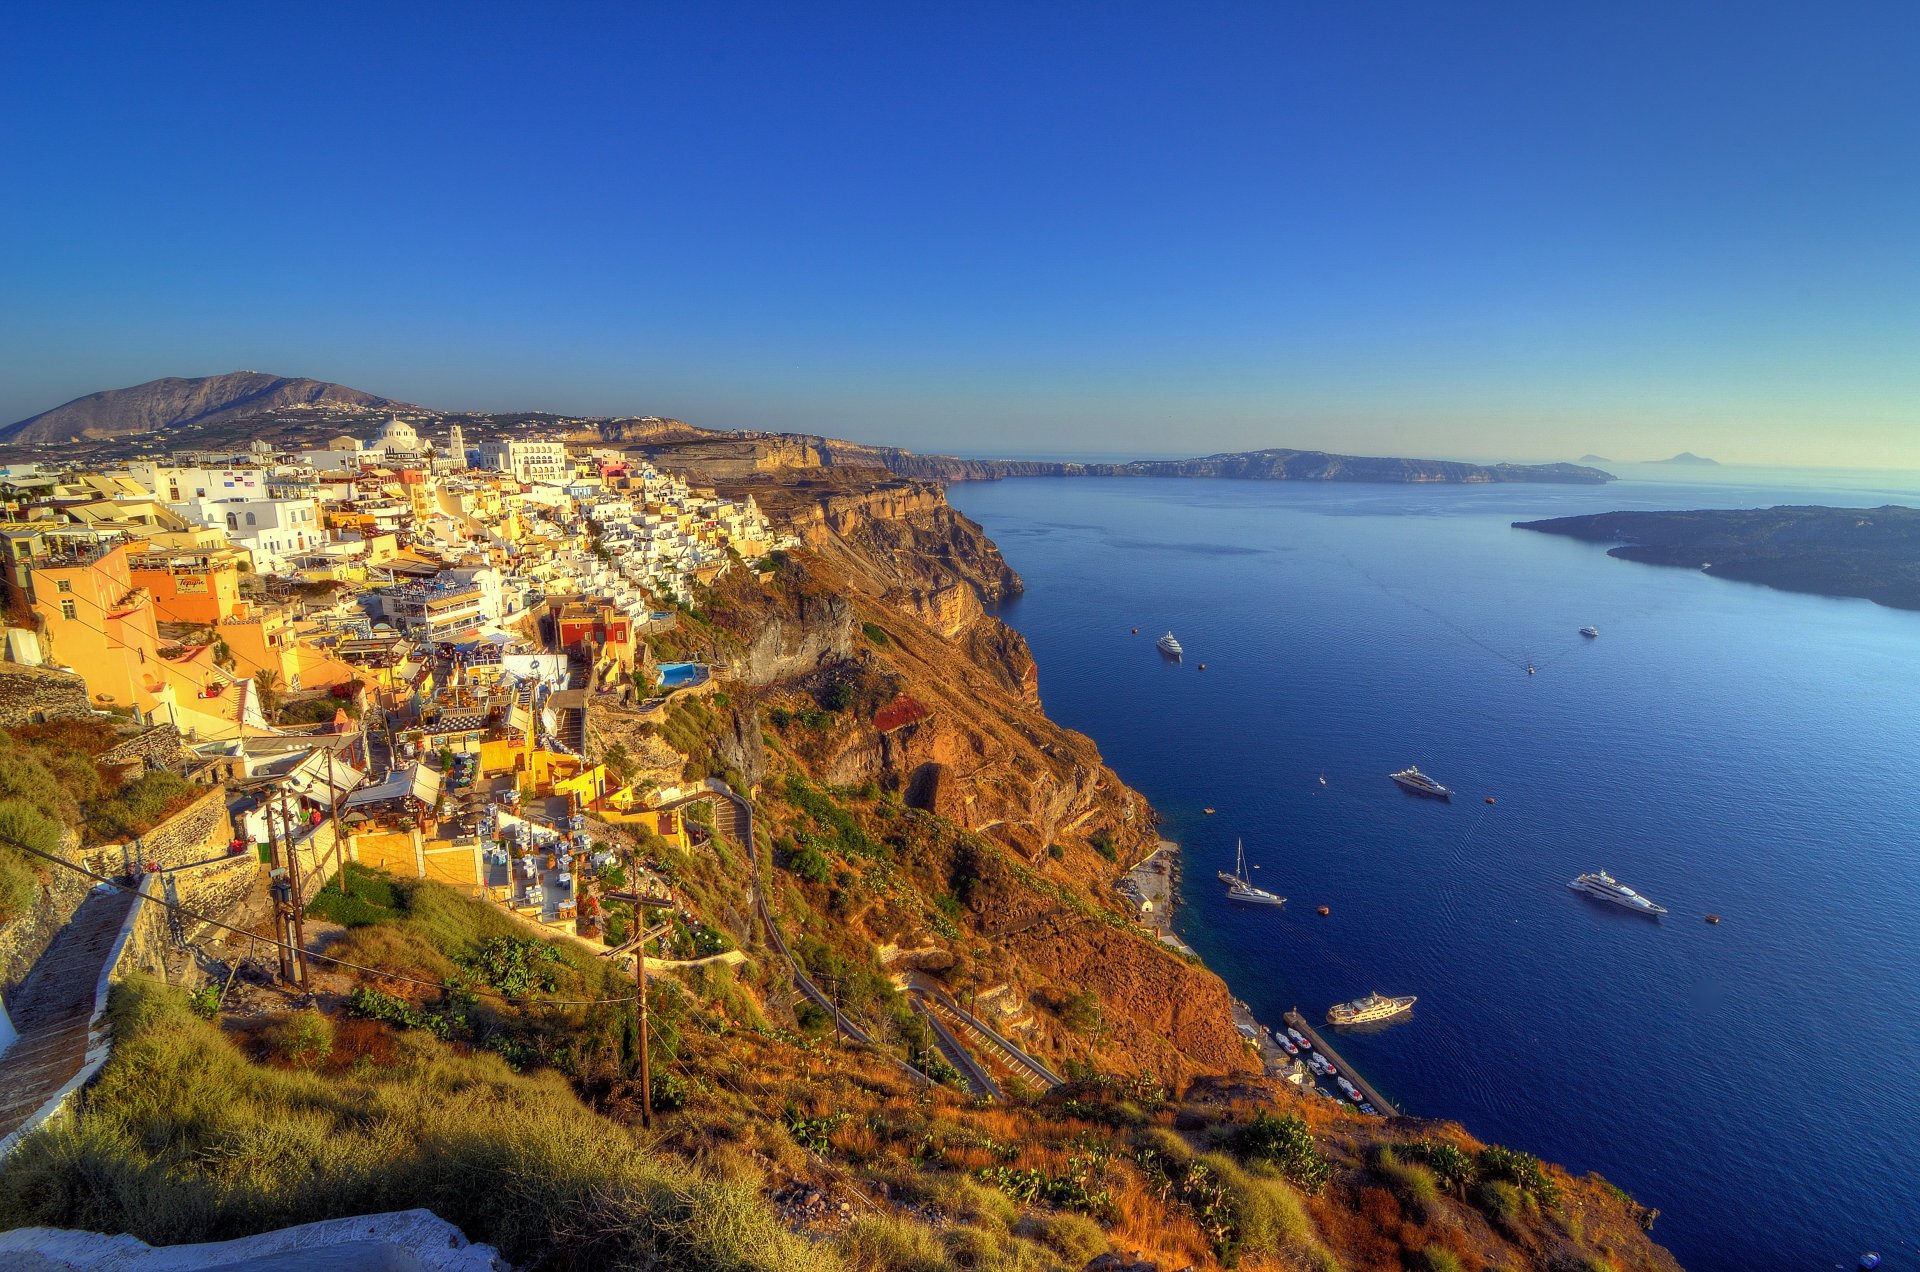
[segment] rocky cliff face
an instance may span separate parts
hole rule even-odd
[[[1232,1022],[1228,992],[1218,978],[1133,930],[1122,920],[1112,885],[1122,867],[1089,846],[1095,833],[1111,839],[1123,860],[1140,857],[1155,841],[1151,808],[1104,765],[1092,740],[1050,722],[1040,707],[1038,670],[1025,641],[990,612],[993,604],[1020,589],[1020,579],[980,528],[950,507],[938,487],[866,471],[778,481],[719,481],[731,493],[750,491],[806,544],[767,582],[731,575],[714,596],[714,619],[742,644],[735,671],[755,700],[731,704],[764,720],[812,716],[815,723],[774,726],[783,760],[828,790],[878,789],[933,817],[905,849],[930,897],[954,890],[953,878],[968,878],[961,939],[941,938],[926,926],[925,905],[883,895],[863,897],[846,920],[876,946],[961,951],[1038,1000],[1058,1003],[1089,989],[1117,1028],[1096,1044],[1056,1027],[1040,1044],[1058,1057],[1091,1056],[1114,1071],[1144,1070],[1178,1083],[1202,1073],[1244,1072],[1254,1067]],[[766,766],[777,791],[780,762]],[[823,702],[853,702],[828,714]]]

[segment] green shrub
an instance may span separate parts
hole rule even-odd
[[[891,644],[888,635],[879,625],[871,622],[864,622],[861,629],[867,640],[877,647],[884,648]]]
[[[1318,1148],[1305,1122],[1294,1116],[1275,1116],[1261,1112],[1235,1134],[1233,1144],[1235,1152],[1244,1159],[1269,1165],[1308,1194],[1317,1194],[1331,1178],[1331,1164]]]
[[[189,994],[188,1005],[194,1014],[204,1020],[212,1021],[217,1017],[221,1002],[221,993],[219,985],[210,983],[201,987]]]
[[[285,1062],[297,1068],[318,1068],[330,1058],[334,1043],[334,1029],[332,1021],[317,1011],[307,1010],[294,1013],[274,1023],[267,1035],[269,1046]]]
[[[1456,1256],[1442,1247],[1429,1245],[1419,1253],[1419,1267],[1426,1272],[1462,1272],[1462,1264]]]
[[[308,905],[307,916],[334,922],[347,927],[362,927],[403,917],[402,904],[395,890],[393,877],[350,861],[345,867],[346,891],[341,891],[339,873],[334,875]]]

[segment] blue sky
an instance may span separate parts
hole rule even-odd
[[[793,428],[965,453],[1194,452],[1286,444],[1361,452],[1520,458],[1651,457],[1688,449],[1735,461],[1920,466],[1920,5],[1505,4],[647,5],[9,6],[9,67],[0,97],[0,421],[103,387],[244,368],[329,379],[435,407],[671,414],[711,426]]]

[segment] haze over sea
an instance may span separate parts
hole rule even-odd
[[[1411,1017],[1335,1044],[1409,1114],[1458,1119],[1477,1134],[1607,1178],[1662,1212],[1653,1233],[1691,1270],[1852,1267],[1861,1250],[1880,1249],[1890,1268],[1920,1268],[1920,1101],[1914,1093],[1920,1026],[1920,615],[1610,559],[1598,546],[1509,527],[1516,520],[1623,509],[1920,503],[1916,474],[1713,472],[1621,467],[1634,478],[1605,487],[1360,485],[1196,480],[1038,479],[952,485],[952,503],[984,525],[1028,585],[1001,613],[1031,641],[1049,714],[1096,739],[1113,768],[1150,798],[1185,855],[1179,931],[1269,1025],[1296,1004],[1310,1018],[1368,990],[1420,996]],[[1672,910],[1655,921],[1572,894],[1568,879],[1603,867]],[[1229,863],[1242,836],[1259,883],[1292,898],[1283,912],[1227,904],[1212,872]],[[1385,775],[1413,762],[1459,792],[1450,806],[1403,793]],[[1171,627],[1188,651],[1181,666],[1157,657],[1152,640]]]

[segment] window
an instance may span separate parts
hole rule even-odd
[[[248,526],[252,526],[256,525],[256,517],[254,513],[250,511],[245,514],[245,521]]]
[[[76,602],[70,600],[60,602],[61,615],[65,619],[72,620],[77,618]]]
[[[59,579],[56,583],[56,589],[58,593],[71,593],[72,589],[72,582],[68,579]]]

